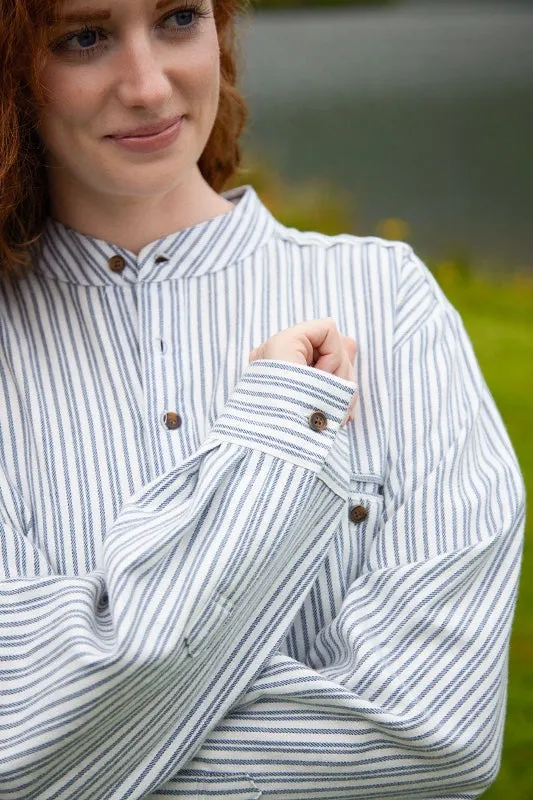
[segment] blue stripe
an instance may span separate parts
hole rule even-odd
[[[49,221],[34,252],[35,274],[0,290],[0,796],[6,800],[126,800],[179,797],[302,800],[352,798],[474,798],[493,780],[499,766],[505,713],[508,643],[518,580],[524,523],[524,487],[507,434],[484,382],[460,319],[420,260],[402,242],[298,232],[277,223],[249,186],[226,194],[235,203],[232,212],[152,242],[137,254]],[[330,315],[358,343],[356,419],[340,429],[355,386],[325,373],[281,361],[248,361],[248,352],[271,335],[297,322]],[[320,433],[308,425],[313,410],[324,411],[329,425]],[[170,431],[162,421],[168,410],[180,414],[182,426]],[[107,260],[118,253],[126,260],[123,273],[111,272]],[[349,509],[359,504],[367,513],[362,522],[350,522]]]

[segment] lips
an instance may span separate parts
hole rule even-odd
[[[107,136],[106,138],[120,139],[125,138],[145,137],[152,136],[162,133],[181,119],[183,115],[179,115],[172,118],[159,122],[115,133]]]
[[[135,154],[147,156],[164,151],[176,142],[180,137],[185,117],[180,115],[169,127],[165,127],[167,122],[157,124],[160,132],[156,133],[130,136],[124,135],[116,135],[107,137],[111,147],[119,148],[123,152],[127,152]],[[136,134],[140,130],[146,131],[147,127],[134,129]],[[155,127],[151,126],[151,131]]]

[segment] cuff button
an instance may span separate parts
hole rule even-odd
[[[349,518],[352,523],[359,523],[363,521],[368,515],[368,510],[364,506],[360,505],[356,505],[351,508],[349,512]]]
[[[308,417],[309,426],[314,430],[320,432],[324,430],[327,426],[328,422],[326,415],[320,411],[315,411]]]

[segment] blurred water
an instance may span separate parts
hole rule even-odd
[[[251,108],[251,122],[246,145],[269,156],[287,177],[295,179],[324,176],[355,194],[357,212],[354,227],[359,232],[372,233],[380,219],[399,216],[411,224],[411,242],[424,256],[441,257],[463,252],[471,255],[477,264],[487,269],[533,270],[533,5],[512,4],[414,2],[387,9],[343,9],[255,14],[243,37],[245,67],[243,87]]]

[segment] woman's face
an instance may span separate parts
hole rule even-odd
[[[219,90],[219,51],[211,0],[147,0],[66,0],[61,13],[62,21],[49,29],[48,48],[42,79],[46,101],[39,111],[39,135],[45,147],[51,196],[68,188],[67,196],[72,197],[72,190],[85,194],[103,193],[126,196],[150,196],[164,194],[177,185],[198,176],[197,163],[209,136],[217,113]],[[118,135],[177,119],[173,129],[157,141],[153,139],[121,139]]]

